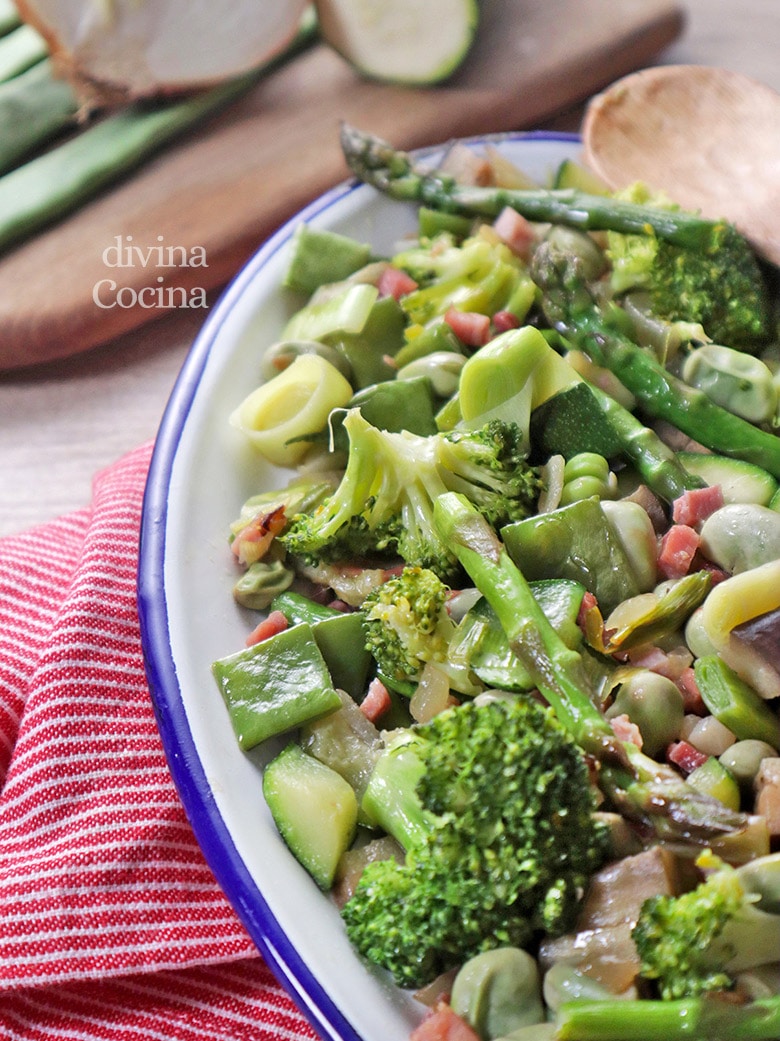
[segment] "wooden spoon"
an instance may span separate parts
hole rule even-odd
[[[714,219],[724,218],[734,223],[762,256],[780,265],[780,93],[744,75],[718,68],[689,65],[652,67],[624,77],[591,100],[585,114],[582,130],[586,163],[614,190],[639,180],[666,193],[680,205]]]

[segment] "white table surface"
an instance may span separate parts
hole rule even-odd
[[[89,503],[92,475],[135,446],[154,436],[176,375],[207,311],[183,310],[109,344],[72,358],[22,371],[0,374],[0,536],[22,530]],[[753,76],[780,91],[780,2],[776,0],[687,0],[687,27],[678,41],[657,58],[660,63],[689,63],[717,65]]]

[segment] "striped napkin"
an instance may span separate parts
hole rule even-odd
[[[145,444],[97,476],[90,507],[0,542],[0,1037],[13,1041],[222,1041],[315,1038],[315,1033],[272,975],[221,892],[201,854],[170,779],[152,711],[142,663],[135,586],[140,510],[151,447]]]

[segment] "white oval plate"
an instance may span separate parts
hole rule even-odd
[[[301,220],[370,242],[378,253],[390,253],[402,235],[416,227],[416,207],[387,200],[371,188],[349,181],[334,188],[281,228],[252,258],[219,300],[188,356],[168,403],[155,445],[144,503],[139,568],[139,606],[144,654],[158,724],[173,777],[198,840],[214,874],[264,957],[322,1037],[339,1041],[406,1041],[422,1012],[421,1006],[360,962],[349,945],[337,910],[292,857],[275,829],[261,792],[262,765],[277,747],[254,754],[241,753],[210,669],[215,659],[240,649],[256,619],[235,605],[230,591],[237,576],[227,542],[228,527],[250,494],[285,483],[288,475],[261,464],[227,420],[230,413],[258,382],[262,351],[273,343],[296,303],[281,287],[289,256],[291,235]],[[579,155],[578,139],[567,134],[519,133],[471,140],[476,147],[488,140],[534,178],[545,182],[564,158]],[[425,152],[435,161],[441,149]]]

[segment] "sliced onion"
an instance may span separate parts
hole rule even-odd
[[[415,722],[422,723],[430,721],[450,704],[450,691],[449,680],[445,672],[433,662],[428,662],[424,667],[418,686],[410,702],[410,713]]]
[[[75,0],[17,0],[21,17],[43,35],[58,65],[85,93],[90,91],[102,99],[133,98],[171,93],[214,84],[249,70],[276,55],[293,37],[306,7],[306,0],[223,0],[219,5],[207,0]]]

